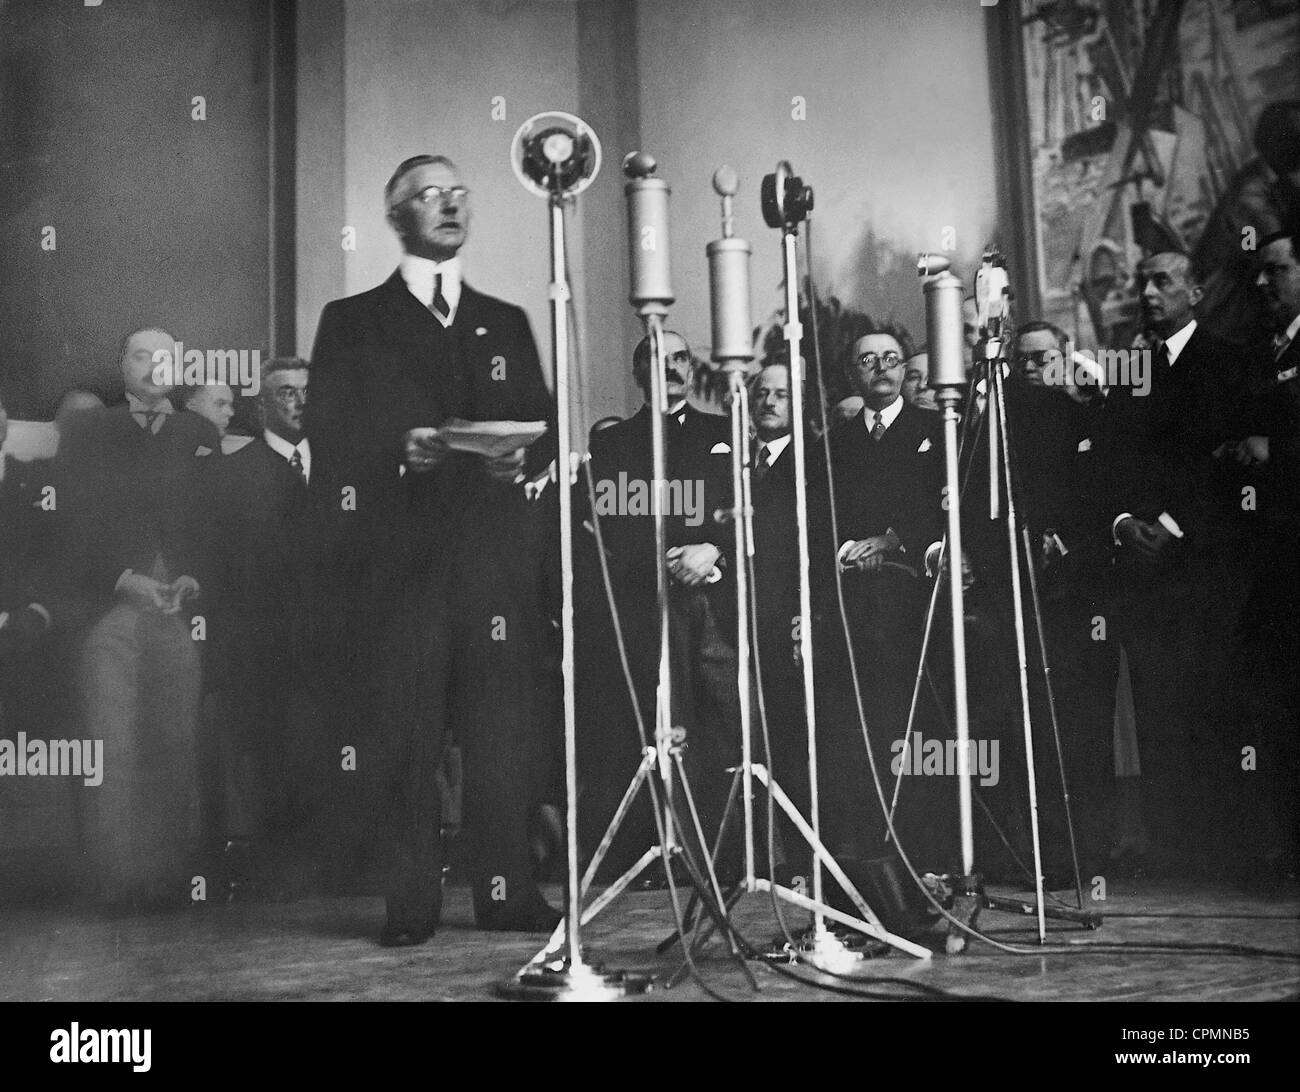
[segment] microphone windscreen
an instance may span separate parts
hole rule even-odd
[[[713,187],[716,193],[721,196],[735,196],[739,188],[739,180],[736,170],[725,164],[714,173],[712,181]]]
[[[640,151],[634,151],[627,154],[623,161],[622,167],[626,176],[633,179],[647,177],[655,171],[656,165],[654,158],[647,153]]]

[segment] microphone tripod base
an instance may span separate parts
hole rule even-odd
[[[517,975],[498,984],[495,991],[500,997],[516,1000],[555,1001],[604,1001],[645,994],[653,988],[653,977],[648,973],[629,971],[606,971],[600,964],[572,963],[568,956],[560,955],[552,961],[530,964]]]
[[[776,937],[763,955],[766,961],[774,963],[804,963],[828,971],[839,973],[852,970],[863,960],[888,953],[889,946],[853,930],[834,931],[824,928],[819,931],[813,923],[802,932],[793,937],[793,944],[783,936]]]
[[[1024,916],[1036,916],[1039,912],[1036,902],[986,893],[982,876],[977,873],[964,877],[926,877],[927,885],[955,919],[976,930],[979,912],[984,909]],[[1047,903],[1042,910],[1045,917],[1072,922],[1090,930],[1098,929],[1104,923],[1103,915],[1093,911]],[[969,940],[968,934],[949,921],[945,948],[948,954],[961,954],[966,950]]]
[[[953,895],[950,912],[955,919],[971,929],[976,929],[979,911],[988,904],[984,891],[982,876],[976,872],[966,876],[952,878]],[[949,921],[945,949],[948,954],[961,954],[966,950],[969,939],[968,935]]]

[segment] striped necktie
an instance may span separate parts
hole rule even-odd
[[[445,325],[448,321],[450,316],[450,306],[442,291],[442,274],[436,274],[434,281],[434,292],[430,309]]]

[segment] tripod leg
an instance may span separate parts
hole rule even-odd
[[[741,782],[741,771],[736,770],[736,776],[732,778],[732,786],[727,795],[727,805],[723,810],[723,823],[718,829],[718,838],[714,842],[714,852],[712,856],[714,867],[718,866],[718,851],[722,843],[724,835],[736,806],[736,794]],[[692,894],[686,908],[686,912],[682,919],[681,932],[674,931],[664,938],[655,949],[661,955],[680,940],[682,932],[690,932],[694,926],[695,914],[699,905],[698,897]]]
[[[765,768],[756,766],[755,771],[775,800],[799,830],[819,860],[853,902],[866,921],[874,927],[883,930],[882,925],[863,897],[777,783],[768,778]]]
[[[1030,815],[1035,871],[1035,893],[1038,905],[1038,933],[1040,943],[1045,943],[1046,924],[1043,909],[1043,875],[1032,727],[1028,683],[1028,675],[1023,598],[1021,583],[1018,520],[1011,463],[1006,455],[1010,450],[1009,431],[1006,413],[1003,380],[1000,368],[990,368],[991,396],[989,407],[998,425],[990,434],[1000,436],[1003,455],[1002,474],[1007,500],[1006,516],[1010,562],[1014,621]]]
[[[919,659],[914,682],[899,765],[889,811],[885,839],[886,845],[892,837],[893,825],[899,800],[903,778],[908,767],[912,731],[915,722],[923,678],[927,675],[926,665],[931,638],[943,580],[943,561],[947,548],[946,534],[941,544],[938,565],[939,576],[934,582],[927,610]]]
[[[689,782],[686,778],[680,749],[674,749],[673,758],[679,777],[697,843],[702,847],[707,846],[701,823]],[[725,903],[712,858],[706,857],[705,863],[707,871],[706,875],[718,908],[724,907]],[[727,930],[727,939],[733,955],[740,957],[739,949],[731,930]]]
[[[584,898],[592,882],[632,804],[642,783],[646,781],[656,761],[657,753],[654,748],[647,747],[644,751],[641,763],[623,796],[583,876],[581,892]]]
[[[1084,909],[1079,859],[1069,790],[1055,700],[1050,663],[1048,654],[1036,572],[1031,545],[1029,530],[1027,524],[1021,528],[1027,563],[1027,570],[1038,646],[1043,672],[1043,678],[1059,774],[1061,780],[1063,801],[1078,909]]]

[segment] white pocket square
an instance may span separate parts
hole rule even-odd
[[[929,451],[932,446],[931,440],[929,438],[925,438],[917,450],[917,454]]]
[[[1092,440],[1086,437],[1079,442],[1077,449],[1078,453],[1082,453],[1090,451],[1092,446]]]
[[[483,336],[487,334],[487,329],[483,327],[477,327],[475,331],[476,336]]]
[[[731,451],[729,444],[722,442],[717,442],[711,449],[711,454],[725,453],[729,454]]]

